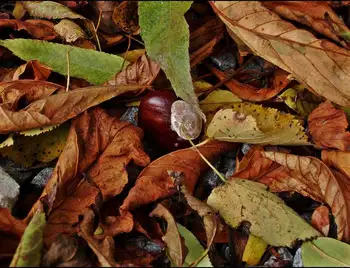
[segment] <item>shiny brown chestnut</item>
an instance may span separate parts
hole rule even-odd
[[[139,107],[138,118],[138,124],[144,131],[146,136],[154,141],[162,149],[168,152],[191,146],[190,143],[186,140],[178,136],[176,132],[171,129],[171,109],[172,105],[177,99],[176,95],[171,91],[161,90],[163,91],[157,90],[159,91],[153,91],[149,93],[142,99]]]

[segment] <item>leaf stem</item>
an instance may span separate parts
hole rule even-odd
[[[66,92],[70,91],[69,90],[70,80],[70,59],[69,55],[70,51],[74,48],[72,48],[68,50],[66,55],[67,63],[67,77]]]

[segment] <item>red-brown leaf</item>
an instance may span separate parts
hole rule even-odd
[[[328,207],[322,205],[318,207],[317,207],[313,213],[311,218],[311,222],[312,226],[320,232],[325,236],[327,237],[329,232],[330,226],[330,213]]]

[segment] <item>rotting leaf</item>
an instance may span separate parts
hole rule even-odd
[[[24,233],[18,246],[15,254],[9,267],[26,267],[30,266],[32,267],[39,266],[41,261],[41,253],[43,246],[43,233],[46,222],[45,217],[45,212],[38,210],[33,216]]]
[[[67,42],[70,43],[77,41],[76,40],[85,38],[85,34],[83,30],[80,26],[72,21],[67,19],[64,19],[54,26],[54,30]]]
[[[217,1],[210,3],[214,10],[230,30],[231,30],[257,55],[278,66],[282,69],[290,73],[301,83],[307,86],[307,88],[335,103],[342,106],[350,106],[350,90],[348,86],[350,83],[349,67],[350,69],[350,52],[326,40],[318,39],[306,30],[297,28],[289,22],[283,20],[276,14],[267,9],[261,1],[227,1],[223,2]]]
[[[165,73],[171,83],[176,95],[195,107],[199,114],[201,113],[199,107],[197,98],[194,92],[190,70],[190,62],[188,49],[189,47],[189,33],[188,26],[184,17],[185,12],[190,8],[192,1],[186,2],[171,2],[165,1],[161,2],[155,1],[145,1],[139,3],[138,11],[139,15],[139,22],[141,29],[141,35],[145,43],[147,54],[153,59],[159,62],[161,68]]]
[[[10,210],[6,208],[0,208],[0,231],[5,233],[12,234],[19,238],[21,238],[27,226],[26,222],[22,220],[17,219],[12,216]]]
[[[304,242],[301,248],[301,252],[302,256],[303,264],[306,267],[350,267],[350,246],[347,244],[339,241],[335,239],[323,237],[320,237],[312,241]]]
[[[99,227],[102,229],[100,234],[95,234],[96,239],[103,239],[107,236],[113,237],[119,234],[124,233],[128,233],[132,231],[134,227],[134,222],[132,214],[127,211],[122,214],[124,215],[116,216],[110,216],[106,217],[105,221],[101,222],[100,223]]]
[[[304,145],[308,144],[307,137],[301,124],[295,117],[289,114],[282,114],[277,109],[271,108],[266,108],[258,105],[247,103],[239,103],[230,105],[231,108],[222,109],[217,112],[209,124],[206,133],[208,137],[223,141],[238,142],[257,144],[286,145]]]
[[[184,262],[187,255],[188,251],[187,247],[185,245],[184,240],[177,228],[177,225],[172,215],[163,205],[159,203],[154,210],[150,213],[150,217],[154,217],[154,216],[162,218],[167,222],[167,230],[165,234],[161,239],[166,243],[167,247],[167,253],[173,265],[178,267],[182,266]]]
[[[53,43],[37,40],[21,39],[16,39],[0,40],[0,45],[3,46],[12,51],[15,55],[24,60],[37,60],[49,67],[54,71],[67,76],[67,54],[69,53],[70,76],[85,79],[94,84],[101,84],[111,79],[121,70],[123,63],[123,58],[116,55],[96,51],[89,49],[85,49],[72,46]]]
[[[309,116],[308,119],[309,130],[315,144],[318,146],[329,148],[336,148],[342,150],[346,150],[350,148],[350,132],[346,131],[348,124],[347,118],[345,113],[343,110],[339,110],[334,107],[330,101],[326,101],[318,106]]]
[[[0,112],[6,116],[0,122],[0,133],[8,133],[12,131],[21,131],[51,125],[60,124],[78,115],[87,109],[100,103],[106,101],[123,93],[132,92],[136,93],[142,87],[137,85],[124,85],[122,86],[94,86],[61,93],[50,96],[44,97],[31,103],[23,109],[18,111],[14,111],[5,104],[0,104]]]
[[[120,208],[122,210],[132,210],[142,205],[147,204],[172,195],[177,192],[172,179],[168,174],[168,170],[184,172],[185,181],[183,182],[191,194],[200,175],[201,174],[208,169],[208,165],[201,158],[197,151],[192,148],[188,148],[169,153],[157,159],[147,166],[139,175],[134,187],[130,190],[128,195]],[[212,161],[221,154],[229,151],[235,148],[236,144],[212,140],[197,146],[199,150],[209,161]]]
[[[205,251],[203,247],[197,239],[188,229],[181,225],[181,224],[177,223],[177,227],[180,234],[184,239],[185,246],[187,247],[188,251],[188,253],[183,264],[184,267],[188,267],[195,262],[200,258],[201,258]],[[193,267],[214,267],[211,263],[208,255],[207,255],[202,259],[201,259],[199,263],[195,266]]]
[[[137,15],[138,4],[137,2],[129,1],[124,1],[114,8],[112,19],[114,23],[117,27],[118,28],[125,32],[129,34],[136,35],[140,33],[140,28],[138,24],[138,13]]]
[[[328,208],[328,207],[322,205],[318,207],[314,210],[314,211],[311,218],[311,223],[313,227],[323,234],[323,235],[327,237],[329,232],[330,226],[330,212]]]
[[[117,264],[114,258],[115,245],[112,237],[108,236],[103,239],[104,240],[99,240],[94,237],[94,224],[95,214],[91,209],[87,209],[84,214],[84,217],[82,221],[79,226],[80,232],[79,230],[79,235],[84,238],[97,257],[99,264],[103,267],[116,267]]]
[[[291,247],[297,239],[304,240],[321,235],[307,223],[295,212],[284,203],[282,199],[267,191],[267,187],[263,184],[247,180],[237,179],[228,182],[214,189],[208,198],[207,203],[216,210],[227,223],[234,228],[244,221],[247,221],[251,223],[250,232],[254,235],[263,239],[268,244],[274,246],[286,246]]]
[[[267,243],[262,239],[251,234],[250,234],[246,245],[243,254],[242,261],[246,262],[246,264],[250,266],[257,265],[259,264],[260,260],[265,252],[267,247],[268,247]]]
[[[282,91],[290,82],[288,78],[288,73],[280,69],[277,69],[271,78],[270,87],[266,88],[257,88],[253,86],[239,82],[238,80],[232,79],[224,84],[236,95],[240,98],[244,100],[253,101],[263,101],[268,100],[274,97]],[[225,73],[214,67],[211,67],[210,69],[214,75],[216,75],[222,82],[227,78]]]

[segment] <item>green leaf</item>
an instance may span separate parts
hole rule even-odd
[[[304,242],[301,248],[302,256],[302,260],[305,267],[350,267],[350,245],[334,239],[324,237],[320,237],[315,240],[307,242]]]
[[[65,45],[52,43],[38,40],[20,39],[15,39],[11,40],[0,40],[0,45],[5,47],[12,51],[17,56],[26,61],[33,60],[38,60],[43,64],[50,67],[54,71],[67,76],[67,54],[69,50],[70,76],[75,77],[82,78],[94,84],[101,84],[111,79],[121,70],[124,59],[118,56],[102,52]]]
[[[38,267],[40,264],[43,245],[43,235],[44,229],[46,222],[45,217],[45,213],[41,211],[37,211],[30,222],[25,231],[18,246],[15,254],[9,267]]]
[[[74,12],[66,6],[56,2],[50,1],[22,1],[21,3],[25,9],[26,10],[27,10],[30,15],[31,16],[40,18],[53,19],[61,19],[65,18],[76,19],[85,19],[84,17]]]
[[[205,250],[197,239],[188,229],[181,225],[181,224],[177,223],[177,227],[179,232],[184,239],[186,247],[188,248],[188,253],[186,257],[183,265],[184,267],[188,267],[194,262],[201,257]],[[213,267],[207,254],[197,265],[196,267]]]
[[[284,201],[275,195],[267,191],[267,187],[263,184],[247,180],[235,179],[214,189],[208,198],[207,203],[214,209],[219,212],[221,217],[231,226],[235,228],[239,226],[241,222],[246,221],[251,223],[250,231],[252,234],[263,239],[268,244],[274,246],[292,246],[297,239],[303,240],[321,235],[313,227],[306,222],[294,211],[284,203]]]
[[[185,12],[190,8],[192,1],[139,1],[139,22],[141,29],[141,36],[145,43],[147,54],[153,59],[159,62],[161,68],[169,79],[176,94],[185,101],[198,107],[197,111],[200,111],[197,98],[195,94],[190,72],[189,45],[189,30],[188,25],[184,17]]]

